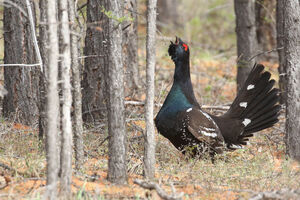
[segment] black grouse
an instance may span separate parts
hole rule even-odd
[[[219,116],[215,116],[202,110],[195,97],[191,81],[190,74],[189,47],[181,39],[176,37],[175,43],[171,42],[168,52],[175,65],[174,81],[172,87],[155,119],[155,124],[159,132],[165,137],[170,140],[172,144],[184,154],[188,151],[194,156],[208,152],[212,155],[222,152],[227,149],[233,150],[240,148],[247,144],[248,138],[254,135],[253,133],[270,127],[277,122],[280,108],[279,102],[278,89],[273,88],[275,81],[270,79],[271,74],[264,70],[264,66],[260,64],[256,64],[253,68],[243,86],[227,112],[223,115]]]

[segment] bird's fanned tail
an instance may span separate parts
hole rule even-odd
[[[275,124],[278,120],[279,110],[280,112],[279,98],[278,94],[279,90],[273,87],[275,83],[274,79],[270,80],[271,74],[264,70],[264,66],[260,64],[256,64],[253,68],[248,77],[246,81],[225,116],[234,119],[239,119],[244,127],[242,132],[238,133],[236,144],[246,145],[247,137],[253,136],[252,133],[268,128]]]

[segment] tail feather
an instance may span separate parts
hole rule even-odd
[[[265,121],[263,120],[267,119],[280,111],[281,107],[280,105],[277,105],[268,109],[267,108],[264,110],[259,111],[255,116],[253,116],[252,124],[255,124],[261,121]]]
[[[264,66],[259,64],[254,66],[248,77],[248,78],[239,92],[236,98],[232,104],[227,114],[234,118],[240,118],[247,114],[247,112],[257,105],[260,101],[266,97],[266,95],[272,88],[275,82],[274,80],[269,80],[271,75],[269,72],[263,72]]]
[[[280,111],[281,107],[280,105],[276,105],[275,107],[270,108],[270,109],[265,111],[265,113],[258,113],[256,118],[255,116],[252,121],[252,124],[256,124],[269,118],[276,114]],[[248,128],[247,126],[246,129]]]
[[[274,116],[276,117],[273,117],[272,121],[267,122],[264,124],[263,124],[251,129],[249,129],[245,132],[247,132],[247,134],[256,132],[260,131],[264,129],[272,127],[273,125],[279,121],[278,118],[278,116]],[[253,137],[253,134],[249,134],[252,135]],[[245,136],[244,134],[243,137],[245,137]],[[247,135],[246,136],[248,137]]]
[[[242,133],[238,132],[234,133],[227,133],[224,137],[225,141],[227,138],[234,144],[241,145],[245,145],[249,137],[253,136],[252,132],[253,133],[272,126],[278,121],[278,117],[279,113],[281,107],[278,105],[279,99],[279,95],[278,97],[279,90],[274,88],[275,80],[271,79],[271,74],[264,70],[264,66],[260,64],[254,66],[247,79],[227,113],[222,117],[233,119],[231,120],[239,119],[241,124],[237,123],[236,128],[237,130],[242,129]],[[233,140],[229,138],[234,138],[232,134],[236,134],[236,141],[231,141]]]
[[[249,113],[251,111],[259,104],[266,98],[269,92],[272,88],[274,86],[275,82],[276,81],[272,80],[266,85],[267,86],[263,85],[261,90],[257,91],[256,95],[253,96],[252,101],[250,99],[250,102],[248,106],[243,110],[241,115],[238,117],[243,118],[245,118]]]
[[[267,96],[252,109],[246,114],[246,117],[253,119],[260,115],[260,113],[267,113],[265,112],[276,105],[278,101],[278,90],[274,90],[276,89],[273,90],[267,94]]]

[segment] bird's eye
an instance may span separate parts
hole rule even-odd
[[[187,51],[188,50],[188,46],[186,44],[182,44],[182,46],[183,46],[185,51]]]

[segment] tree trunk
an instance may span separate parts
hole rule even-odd
[[[148,0],[147,11],[147,36],[146,51],[147,49],[146,58],[147,62],[146,77],[147,88],[146,101],[146,114],[145,112],[146,118],[146,130],[145,147],[144,158],[145,172],[145,176],[150,179],[153,179],[155,174],[155,136],[153,116],[154,100],[154,83],[155,63],[156,61],[155,56],[156,56],[155,52],[156,44],[155,46],[156,34],[156,8],[157,0]]]
[[[158,28],[161,29],[165,27],[169,28],[173,28],[173,26],[177,26],[181,23],[178,22],[179,18],[178,11],[178,0],[157,0],[157,7],[158,11],[157,16],[157,20]]]
[[[61,194],[64,198],[68,198],[71,194],[71,189],[72,167],[72,132],[71,113],[72,97],[71,93],[70,72],[71,61],[70,44],[69,16],[68,15],[68,0],[59,0],[59,6],[61,17],[61,27],[60,32],[61,42],[60,46],[62,46],[61,56],[62,60],[61,62],[62,76],[62,94],[63,98],[62,113],[62,130],[61,153],[61,160],[60,164],[61,172],[61,179],[60,188]]]
[[[276,1],[272,0],[256,0],[255,5],[256,27],[257,39],[258,45],[258,49],[260,52],[264,52],[269,51],[276,48],[276,19],[275,21],[276,15]],[[272,52],[260,55],[258,58],[259,61],[269,61],[277,59],[276,51]]]
[[[287,91],[286,114],[287,153],[293,158],[300,161],[300,119],[299,115],[300,111],[300,88],[299,90],[300,82],[300,23],[300,4],[299,0],[285,0],[284,11],[284,17],[285,21],[284,25],[285,31],[284,51],[285,55],[285,61],[287,73]]]
[[[57,139],[58,134],[59,118],[59,100],[57,83],[58,75],[58,66],[59,50],[58,45],[57,26],[57,22],[56,18],[57,14],[56,7],[56,1],[48,0],[47,3],[47,22],[49,29],[49,38],[48,61],[50,66],[48,70],[47,97],[47,121],[46,142],[47,164],[47,185],[45,194],[47,199],[56,199],[57,194],[58,166],[59,157],[57,145],[58,141]]]
[[[88,24],[86,33],[84,54],[86,56],[84,66],[82,87],[83,87],[82,94],[82,101],[83,117],[84,121],[89,122],[93,122],[98,121],[104,117],[106,112],[105,101],[106,103],[105,88],[105,68],[108,68],[109,63],[108,58],[108,48],[107,50],[109,33],[108,30],[108,19],[102,11],[101,13],[102,7],[107,10],[109,1],[107,0],[100,1],[96,0],[88,0],[87,5],[87,24]]]
[[[131,1],[127,1],[125,6],[124,13],[125,16],[130,16],[133,20],[128,28],[128,24],[125,24],[125,28],[123,38],[123,46],[124,52],[123,61],[125,69],[125,96],[132,96],[135,92],[135,90],[139,88],[139,81],[138,58],[138,34],[137,29],[138,23],[137,16],[138,18],[137,11],[137,0],[133,0]]]
[[[276,9],[276,21],[277,41],[277,45],[278,51],[277,49],[279,61],[279,69],[278,67],[279,75],[279,87],[281,91],[280,98],[280,102],[281,104],[285,104],[286,102],[286,90],[285,86],[287,85],[286,80],[286,70],[284,62],[284,48],[283,50],[284,44],[284,19],[285,21],[284,14],[284,1],[282,0],[277,0]]]
[[[39,3],[40,14],[39,35],[39,44],[41,55],[43,62],[43,72],[40,72],[39,79],[39,139],[41,139],[44,137],[46,130],[46,93],[47,95],[46,87],[47,81],[48,67],[48,48],[47,50],[48,42],[48,32],[47,34],[48,28],[46,24],[47,20],[47,11],[46,0],[40,0]]]
[[[250,61],[251,57],[255,55],[257,48],[257,43],[255,21],[255,9],[254,1],[244,0],[234,0],[234,8],[236,16],[236,23],[237,45],[237,51],[238,59],[237,66],[238,64],[237,79],[237,90],[239,91],[246,79],[256,61],[255,57]]]
[[[3,113],[6,118],[15,115],[18,122],[30,125],[36,124],[38,119],[38,96],[39,74],[39,67],[37,66],[30,67],[26,66],[9,66],[4,68],[4,83],[8,93],[4,98],[3,103]],[[27,17],[15,6],[8,7],[4,6],[4,17],[3,21],[4,25],[4,63],[7,64],[32,64],[36,63],[36,59],[31,34],[30,23]],[[27,10],[25,1],[17,0],[13,2],[23,10]]]
[[[78,38],[75,34],[71,34],[71,47],[72,69],[72,76],[73,90],[74,88],[73,95],[74,117],[74,140],[75,148],[74,146],[75,152],[75,165],[77,170],[79,170],[82,166],[84,162],[84,158],[83,137],[83,131],[82,110],[81,87],[80,81],[81,77],[80,70],[80,64],[78,60],[79,54],[78,49],[79,41],[78,43]],[[76,13],[74,0],[68,0],[69,2],[69,16],[71,24],[71,30],[73,33],[77,33],[76,28],[75,13]]]
[[[127,138],[126,133],[125,127],[124,104],[124,83],[122,57],[122,28],[120,23],[116,20],[112,18],[109,18],[109,60],[110,64],[107,70],[108,74],[107,79],[108,102],[107,106],[108,110],[108,120],[109,142],[109,150],[108,173],[108,180],[114,183],[121,184],[127,183],[127,176],[126,153]],[[118,19],[122,16],[122,6],[119,0],[110,0],[109,3],[109,8],[108,10],[112,12],[112,16]]]

